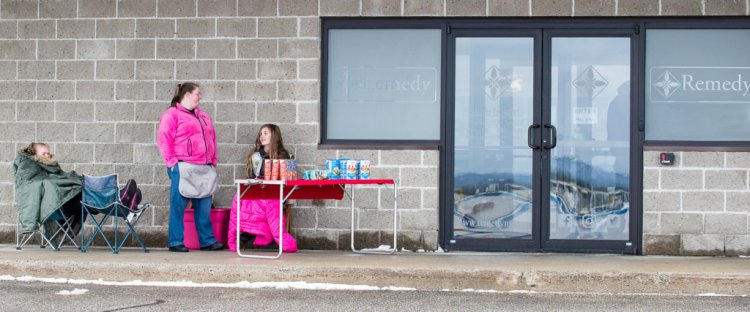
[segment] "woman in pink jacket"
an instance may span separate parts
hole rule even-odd
[[[226,247],[215,240],[210,219],[210,212],[212,201],[212,196],[201,198],[186,198],[179,193],[179,163],[184,162],[201,165],[205,164],[216,166],[217,162],[216,135],[210,116],[198,107],[202,97],[199,86],[195,83],[187,82],[182,84],[178,84],[170,106],[161,116],[158,132],[158,145],[167,168],[167,173],[171,180],[170,199],[169,240],[169,251],[176,252],[189,252],[184,245],[184,228],[183,217],[188,200],[192,201],[192,206],[194,210],[195,224],[198,235],[201,250],[220,250]]]
[[[272,241],[279,242],[279,220],[280,216],[279,209],[279,200],[270,199],[268,200],[241,200],[242,209],[240,219],[240,241],[243,248],[248,244],[255,246],[268,246]],[[276,124],[264,124],[260,129],[255,142],[255,148],[247,155],[246,170],[247,178],[256,178],[255,172],[252,161],[253,154],[258,153],[262,160],[269,159],[289,159],[290,155],[284,147],[280,129]],[[228,235],[228,243],[230,250],[236,251],[237,245],[237,197],[235,194],[230,215]],[[297,241],[284,228],[282,250],[286,252],[297,252]],[[265,170],[261,164],[257,177],[262,178]]]

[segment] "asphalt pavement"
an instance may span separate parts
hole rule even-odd
[[[146,287],[95,285],[72,285],[31,282],[0,282],[0,291],[3,295],[3,310],[16,312],[57,311],[125,311],[129,312],[146,311],[244,311],[282,312],[297,311],[354,311],[358,312],[375,311],[421,312],[426,311],[531,311],[535,312],[566,311],[712,311],[718,312],[747,311],[750,306],[750,297],[732,296],[664,295],[623,294],[619,295],[551,293],[500,293],[453,291],[350,291],[223,288]]]
[[[194,283],[281,282],[296,282],[375,286],[383,288],[402,287],[428,291],[437,290],[458,290],[633,294],[718,294],[750,296],[750,258],[662,256],[644,256],[592,254],[491,253],[469,252],[422,253],[410,252],[399,252],[393,255],[356,254],[344,251],[302,251],[291,254],[284,254],[277,260],[242,258],[230,251],[192,251],[188,253],[173,253],[163,249],[152,249],[148,254],[139,249],[122,249],[119,254],[113,254],[105,248],[92,247],[85,254],[73,247],[63,247],[59,252],[30,245],[19,251],[12,245],[0,245],[0,276],[11,277],[63,278],[84,280],[164,282],[187,281]]]

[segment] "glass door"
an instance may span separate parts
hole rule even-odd
[[[451,69],[455,78],[451,89],[454,100],[453,132],[449,137],[453,141],[452,194],[453,211],[452,242],[476,250],[508,250],[518,248],[536,248],[538,244],[538,205],[533,204],[538,193],[535,189],[535,159],[540,151],[532,149],[529,134],[533,132],[539,133],[540,129],[530,127],[538,114],[535,109],[537,78],[535,52],[540,37],[538,32],[508,36],[496,32],[474,33],[464,37],[460,31],[455,34],[454,46],[455,66]]]
[[[589,31],[548,31],[542,29],[501,31],[481,30],[454,30],[448,37],[448,117],[446,121],[446,186],[451,192],[446,198],[451,214],[447,223],[449,249],[501,251],[579,251],[631,252],[635,229],[630,206],[631,180],[631,79],[633,75],[632,31],[607,31],[603,34]]]
[[[543,247],[554,249],[613,249],[629,247],[631,214],[630,209],[630,128],[631,91],[630,86],[632,73],[631,58],[631,38],[627,36],[574,36],[547,35],[547,54],[549,67],[545,71],[545,90],[549,90],[545,97],[545,103],[549,103],[549,109],[544,111],[545,142],[543,146],[543,156],[548,164],[548,177],[543,181],[544,193],[549,194],[549,207],[544,207],[545,214],[543,230],[546,241]]]

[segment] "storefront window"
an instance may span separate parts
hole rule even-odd
[[[750,60],[747,56],[750,49],[750,29],[653,29],[646,32],[646,90],[645,94],[646,140],[665,141],[750,141],[750,68]]]
[[[326,87],[323,96],[324,125],[323,141],[339,140],[346,141],[436,141],[440,139],[441,41],[441,29],[330,29],[328,33],[326,66],[324,74]]]

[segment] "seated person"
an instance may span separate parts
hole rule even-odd
[[[240,239],[243,250],[248,243],[253,247],[268,246],[274,241],[279,242],[279,220],[280,216],[278,199],[258,199],[256,200],[241,200],[242,210],[240,222]],[[289,159],[289,154],[284,147],[280,129],[276,124],[264,124],[260,129],[257,135],[254,149],[247,155],[246,172],[248,178],[262,177],[264,175],[263,160],[268,159]],[[237,207],[237,195],[233,199],[229,222],[228,239],[228,246],[232,251],[236,251]],[[284,252],[297,252],[297,241],[284,229],[283,244],[282,248]],[[253,166],[253,156],[257,152],[261,159],[259,169]]]
[[[61,207],[65,216],[76,216],[71,227],[80,231],[81,219],[81,207],[82,177],[74,171],[66,172],[62,170],[59,164],[49,150],[49,145],[42,143],[32,143],[28,146],[19,150],[13,164],[13,170],[15,178],[15,195],[22,234],[31,233],[35,231],[38,225],[51,226],[50,217]],[[48,230],[46,233],[55,233]]]

